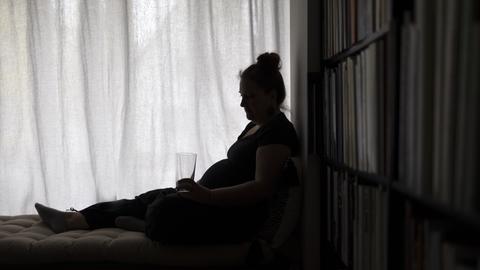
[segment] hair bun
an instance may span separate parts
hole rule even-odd
[[[279,70],[281,68],[280,63],[280,56],[276,53],[270,53],[266,52],[268,53],[264,53],[257,57],[257,63],[260,67],[266,71],[274,72]]]

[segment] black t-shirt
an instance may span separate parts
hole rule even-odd
[[[227,153],[227,159],[221,160],[209,167],[198,183],[209,188],[216,188],[232,186],[254,180],[255,176],[256,158],[256,152],[259,147],[271,144],[282,144],[288,146],[292,152],[292,156],[297,156],[299,149],[298,137],[293,125],[286,117],[283,113],[279,113],[268,122],[258,129],[255,133],[244,138],[242,138],[248,131],[256,125],[251,121],[239,136],[237,141],[230,147]]]

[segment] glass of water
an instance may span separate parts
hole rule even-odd
[[[176,182],[177,182],[182,179],[188,178],[193,180],[195,176],[196,161],[197,155],[196,153],[188,152],[178,152],[180,153],[176,153]],[[181,192],[186,190],[179,190]]]

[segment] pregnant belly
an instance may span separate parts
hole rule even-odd
[[[216,188],[232,186],[240,184],[249,180],[242,176],[243,175],[229,159],[224,159],[219,161],[208,168],[202,177],[199,181],[200,184],[211,189]]]

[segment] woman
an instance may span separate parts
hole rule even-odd
[[[191,179],[183,179],[178,182],[177,189],[183,189],[187,192],[178,192],[172,188],[153,190],[142,194],[130,200],[125,199],[116,201],[98,203],[79,211],[63,212],[37,203],[35,206],[42,220],[56,233],[74,229],[92,229],[116,226],[133,230],[144,231],[149,238],[164,243],[222,243],[243,241],[254,236],[259,230],[267,217],[267,205],[269,200],[285,179],[287,160],[298,153],[298,139],[293,125],[280,110],[286,94],[283,79],[280,73],[280,57],[275,53],[264,53],[257,58],[257,63],[253,64],[240,74],[240,84],[241,106],[245,111],[247,119],[251,120],[235,142],[228,150],[227,158],[212,165],[197,183]]]

